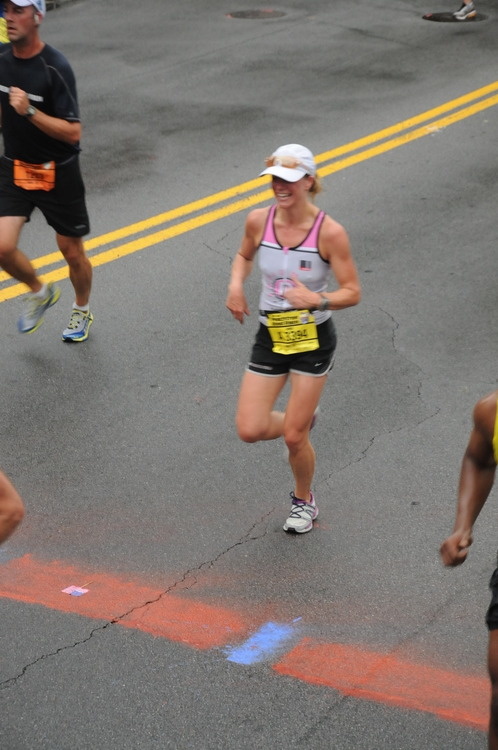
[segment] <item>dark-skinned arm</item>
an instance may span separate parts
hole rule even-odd
[[[452,534],[441,544],[440,553],[444,564],[448,566],[458,566],[466,560],[469,548],[473,540],[473,527],[489,495],[494,483],[496,468],[492,443],[494,423],[496,412],[496,394],[491,394],[477,403],[474,409],[474,424],[461,466],[456,515]]]

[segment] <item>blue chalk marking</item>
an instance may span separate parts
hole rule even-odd
[[[231,647],[223,650],[228,655],[226,660],[240,664],[248,665],[268,660],[275,656],[275,654],[282,650],[295,635],[295,628],[291,625],[268,622],[242,644],[236,647]]]

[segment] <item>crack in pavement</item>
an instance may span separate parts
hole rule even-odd
[[[209,251],[218,256],[226,259],[231,263],[232,259],[229,254],[230,252],[229,250],[225,251],[221,248],[217,247],[214,247],[206,242],[202,242],[203,246]],[[219,238],[219,242],[225,240],[227,235],[223,236],[225,237]]]
[[[188,586],[183,587],[182,590],[190,590],[197,582],[196,573],[206,568],[212,568],[223,557],[237,547],[264,537],[268,532],[267,525],[261,534],[252,535],[255,529],[272,515],[277,508],[274,507],[253,524],[249,530],[239,539],[210,560],[202,562],[196,567],[186,570],[181,577],[155,598],[135,606],[104,624],[92,629],[88,636],[69,645],[62,646],[51,652],[42,655],[25,665],[17,675],[0,682],[0,691],[11,687],[26,674],[29,669],[40,662],[55,656],[65,651],[87,643],[97,634],[104,631],[117,624],[126,617],[133,613],[151,606],[162,600],[166,596],[189,579],[192,579]]]
[[[364,460],[376,440],[384,436],[394,434],[403,430],[410,429],[421,425],[437,416],[441,412],[441,408],[437,407],[432,413],[411,425],[404,425],[380,432],[370,438],[367,445],[360,452],[360,454],[351,460],[335,469],[328,475],[325,481],[326,484],[338,473],[347,469],[357,463],[359,463]]]
[[[377,439],[384,436],[394,434],[403,430],[417,427],[434,418],[441,412],[441,407],[436,407],[431,413],[410,425],[405,424],[377,433],[370,438],[366,447],[361,450],[359,455],[336,469],[327,476],[326,483],[334,477],[339,472],[343,471],[351,466],[364,460]],[[399,322],[393,317],[393,315],[379,306],[375,307],[390,319],[393,325],[391,336],[392,347],[396,355],[400,356],[418,370],[421,375],[418,379],[417,390],[417,397],[425,406],[426,404],[422,396],[423,377],[427,377],[427,374],[421,369],[419,365],[404,354],[399,351],[396,344],[396,333],[400,326]]]

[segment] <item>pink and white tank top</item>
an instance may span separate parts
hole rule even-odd
[[[297,247],[283,247],[277,241],[274,229],[274,217],[277,206],[273,205],[270,209],[266,222],[264,233],[258,251],[258,261],[262,276],[262,289],[259,302],[260,321],[265,323],[266,319],[262,312],[279,311],[292,309],[290,303],[282,296],[286,289],[294,286],[293,275],[313,292],[326,292],[331,271],[329,263],[320,256],[318,248],[318,235],[325,216],[323,211],[319,212],[306,238]],[[331,317],[330,311],[315,311],[314,315],[317,325]]]

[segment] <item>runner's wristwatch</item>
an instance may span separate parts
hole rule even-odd
[[[33,105],[29,105],[25,113],[26,118],[27,117],[31,117],[35,114],[37,110],[36,109]]]
[[[319,304],[316,310],[323,311],[329,310],[329,306],[330,302],[328,298],[324,296],[323,295],[321,301]]]

